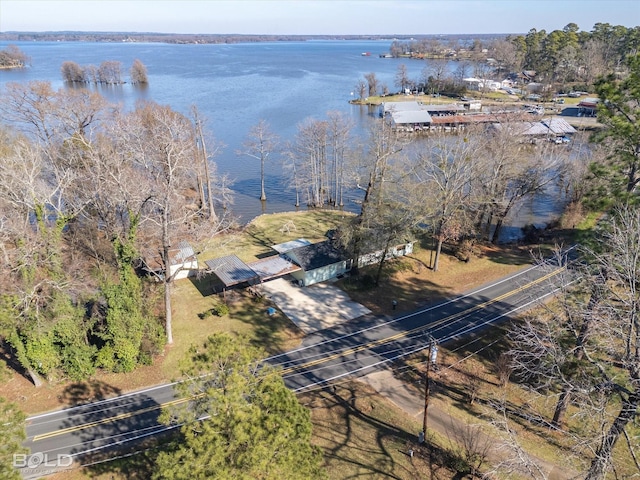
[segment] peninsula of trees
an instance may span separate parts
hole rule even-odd
[[[26,66],[29,61],[29,57],[22,52],[16,45],[10,45],[1,51],[0,49],[0,68],[21,68]]]

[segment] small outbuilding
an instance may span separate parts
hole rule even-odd
[[[597,98],[586,98],[580,101],[577,105],[578,109],[578,116],[587,116],[591,117],[596,116],[597,112],[597,107],[600,100]]]
[[[198,268],[198,263],[196,253],[190,244],[184,240],[178,243],[177,247],[169,251],[170,257],[170,267],[169,276],[175,275],[174,279],[182,279],[196,275]]]

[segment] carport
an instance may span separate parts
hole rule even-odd
[[[260,279],[257,273],[235,255],[230,255],[221,258],[206,260],[205,263],[207,266],[207,273],[213,273],[223,284],[225,290],[230,287],[241,284],[252,285],[259,283]]]

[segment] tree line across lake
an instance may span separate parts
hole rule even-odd
[[[506,35],[487,38],[468,38],[462,42],[460,38],[416,38],[408,40],[394,40],[390,48],[390,56],[426,62],[419,78],[407,78],[406,69],[397,73],[396,86],[427,93],[445,93],[456,97],[465,93],[465,78],[472,77],[483,80],[491,79],[501,81],[507,78],[539,84],[540,93],[550,98],[556,92],[566,93],[573,90],[588,91],[596,79],[613,71],[624,76],[625,58],[640,51],[640,27],[613,26],[606,23],[597,23],[590,32],[580,30],[574,22],[561,29],[550,32],[532,29],[525,35]],[[380,83],[372,72],[355,86],[360,97],[389,94],[389,87]],[[455,70],[449,71],[452,60],[456,62]],[[518,77],[526,73],[524,81]]]

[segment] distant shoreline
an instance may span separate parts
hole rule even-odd
[[[62,31],[58,32],[0,32],[0,41],[9,42],[48,41],[84,42],[152,43],[193,44],[219,44],[242,43],[279,42],[294,42],[320,40],[349,41],[404,41],[429,38],[444,39],[487,39],[503,38],[510,34],[461,34],[439,35],[418,34],[412,35],[271,35],[249,34],[186,34],[139,32],[79,32]]]

